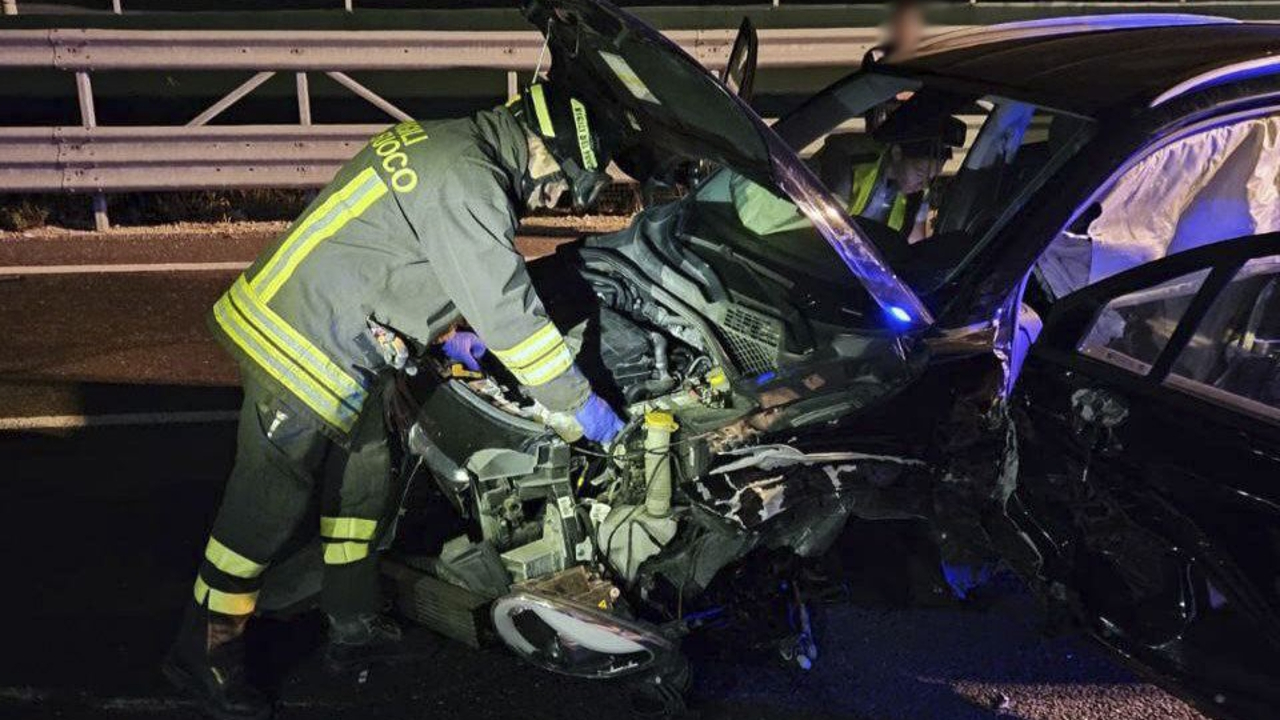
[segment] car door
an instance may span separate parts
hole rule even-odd
[[[1097,638],[1166,680],[1212,714],[1233,717],[1272,717],[1280,702],[1280,233],[1219,243],[1152,262],[1080,290],[1057,302],[1023,372],[1019,392],[1020,486],[1010,506],[1011,515],[1042,556],[1039,575],[1049,593],[1077,611]]]

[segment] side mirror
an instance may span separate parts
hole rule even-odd
[[[756,29],[750,19],[744,17],[728,60],[723,79],[724,84],[733,92],[746,102],[750,102],[753,94],[758,52],[758,37]]]

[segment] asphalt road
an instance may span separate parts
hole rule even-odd
[[[38,238],[0,238],[0,461],[5,494],[0,504],[0,563],[5,579],[0,597],[0,718],[194,718],[191,708],[165,687],[155,668],[173,630],[232,457],[234,425],[227,421],[238,400],[235,370],[206,334],[202,314],[236,273],[220,265],[210,269],[64,267],[108,264],[241,263],[248,261],[277,227]],[[861,720],[1018,718],[1051,720],[1199,718],[1188,706],[1120,668],[1087,640],[1073,635],[1045,637],[1033,601],[1008,581],[991,590],[981,608],[942,601],[927,607],[901,607],[875,591],[827,608],[819,663],[810,673],[784,667],[770,653],[708,647],[700,650],[691,702],[703,718],[855,718]],[[409,639],[423,654],[414,662],[374,671],[366,678],[327,679],[313,655],[318,623],[308,617],[289,623],[261,623],[252,640],[267,674],[279,681],[282,718],[383,717],[543,718],[628,717],[626,696],[614,685],[566,680],[531,669],[497,647],[476,651],[416,629]],[[542,252],[550,241],[526,243],[531,252]]]

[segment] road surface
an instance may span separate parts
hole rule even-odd
[[[204,311],[279,227],[263,226],[0,237],[0,444],[5,494],[0,506],[0,564],[6,575],[0,613],[6,620],[0,655],[0,717],[119,718],[194,718],[191,707],[168,691],[155,668],[171,636],[233,454],[236,371],[204,328]],[[827,608],[821,662],[809,673],[783,667],[770,653],[699,652],[691,701],[702,718],[833,718],[887,720],[1014,718],[1053,720],[1125,718],[1192,720],[1201,717],[1181,702],[1122,669],[1086,640],[1073,635],[1046,637],[1031,599],[1007,582],[979,609],[941,601],[933,607],[903,608],[873,594]],[[423,655],[413,662],[372,672],[364,681],[326,678],[313,655],[319,623],[311,616],[289,623],[261,623],[252,640],[265,664],[256,671],[279,680],[282,718],[378,717],[545,718],[628,717],[627,701],[615,686],[560,679],[527,667],[500,649],[472,650],[417,629],[409,637]],[[526,238],[525,250],[543,253],[555,240]]]

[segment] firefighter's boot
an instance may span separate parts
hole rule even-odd
[[[231,616],[213,612],[191,603],[185,614],[179,636],[163,662],[161,671],[175,687],[192,697],[203,714],[215,720],[264,720],[271,717],[273,709],[268,699],[247,682],[244,663],[245,653],[243,633],[249,616]]]
[[[383,615],[370,613],[349,617],[330,617],[329,638],[325,654],[325,663],[330,672],[340,673],[377,663],[393,662],[406,656],[400,627],[391,619]]]

